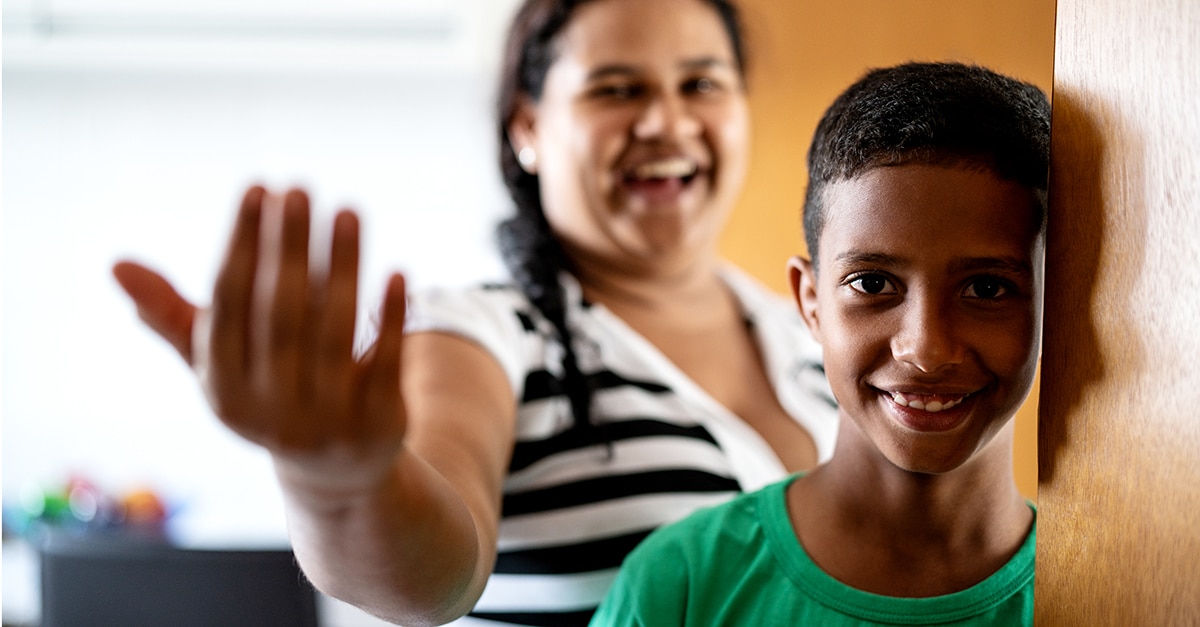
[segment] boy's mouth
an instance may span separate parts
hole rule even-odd
[[[952,408],[962,403],[971,394],[927,394],[907,393],[899,391],[889,391],[893,402],[900,406],[932,413],[938,413]]]

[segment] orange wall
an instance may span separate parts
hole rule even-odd
[[[785,259],[804,252],[800,218],[806,176],[804,160],[812,130],[828,103],[866,69],[912,60],[954,60],[981,64],[1033,83],[1050,92],[1052,81],[1055,0],[1006,0],[1002,2],[978,2],[958,0],[841,0],[834,2],[783,0],[740,0],[747,22],[751,58],[750,89],[754,123],[752,163],[746,191],[722,238],[722,254],[778,291],[787,293]],[[1036,436],[1036,399],[1039,391],[1035,388],[1017,417],[1015,457],[1017,483],[1025,497],[1036,498],[1037,485]]]

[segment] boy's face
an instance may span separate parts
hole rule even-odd
[[[1006,424],[1028,394],[1036,368],[1041,325],[1042,243],[1033,215],[1031,194],[1018,184],[1002,180],[990,173],[958,167],[914,165],[875,168],[858,177],[828,185],[825,194],[826,221],[820,240],[819,277],[807,260],[794,259],[791,265],[792,285],[806,321],[823,346],[826,372],[842,413],[892,463],[911,472],[940,473],[958,468],[983,449]]]

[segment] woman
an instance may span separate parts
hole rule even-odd
[[[717,259],[717,235],[744,181],[749,135],[740,26],[735,9],[723,0],[528,0],[515,19],[506,51],[500,98],[501,167],[519,212],[501,227],[501,244],[517,285],[414,295],[407,321],[402,278],[393,276],[385,293],[376,342],[364,356],[352,352],[357,270],[357,223],[350,212],[335,217],[329,260],[309,264],[309,202],[299,190],[276,199],[257,187],[246,194],[209,309],[197,310],[152,271],[125,262],[114,270],[146,320],[193,364],[216,412],[229,427],[270,451],[286,501],[292,542],[305,572],[322,591],[404,625],[439,624],[468,613],[483,624],[586,624],[625,555],[650,529],[815,464],[832,452],[835,414],[816,354],[792,306]]]

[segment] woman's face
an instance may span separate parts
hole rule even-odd
[[[546,217],[576,262],[596,261],[623,266],[663,269],[712,253],[721,226],[735,202],[745,176],[749,137],[747,105],[741,76],[727,32],[715,10],[701,0],[596,0],[581,4],[557,39],[557,57],[550,67],[541,99],[522,108],[510,129],[515,149],[533,148]]]

